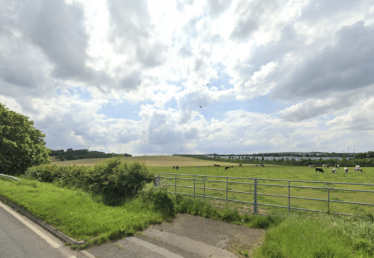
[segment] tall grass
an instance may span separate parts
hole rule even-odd
[[[371,221],[348,217],[329,216],[321,214],[311,215],[297,213],[288,216],[277,226],[269,229],[266,233],[264,243],[255,253],[255,257],[260,258],[264,257],[269,258],[296,257],[294,258],[305,257],[373,257],[374,249],[374,225]]]

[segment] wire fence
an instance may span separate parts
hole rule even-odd
[[[179,194],[200,198],[212,201],[215,206],[222,208],[223,204],[231,204],[241,212],[245,212],[266,215],[269,209],[288,209],[288,213],[292,210],[300,210],[333,214],[365,216],[374,214],[374,184],[368,184],[333,182],[307,181],[253,178],[198,175],[161,173],[155,179],[155,184],[156,188],[160,183],[160,179],[164,182],[170,193]]]

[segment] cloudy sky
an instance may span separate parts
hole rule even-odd
[[[30,117],[35,123],[35,127],[46,134],[47,147],[54,149],[83,148],[108,152],[129,153],[133,155],[187,153],[238,153],[297,151],[329,151],[340,152],[355,149],[356,153],[374,149],[374,2],[370,0],[298,0],[273,1],[263,0],[105,0],[1,0],[0,5],[0,102],[12,110]]]

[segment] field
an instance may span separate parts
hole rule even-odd
[[[204,196],[204,177],[197,177],[191,175],[201,175],[214,176],[208,179],[217,181],[213,182],[205,181],[205,196],[214,197],[213,202],[219,206],[223,206],[226,202],[226,198],[253,203],[254,178],[261,179],[270,179],[312,181],[323,182],[319,183],[290,182],[290,190],[287,181],[270,181],[262,180],[258,181],[258,193],[275,195],[288,196],[288,190],[292,198],[290,202],[291,207],[350,214],[359,214],[364,215],[370,212],[374,212],[372,206],[338,203],[343,201],[374,204],[374,194],[369,192],[354,192],[335,189],[353,189],[374,191],[374,186],[360,186],[333,184],[335,182],[374,184],[374,167],[363,168],[364,173],[354,173],[353,168],[349,168],[349,173],[345,174],[342,167],[335,174],[331,174],[331,168],[324,168],[325,173],[317,173],[312,168],[297,166],[274,166],[257,167],[251,164],[246,164],[239,168],[238,163],[218,162],[175,156],[141,156],[136,157],[123,158],[124,160],[145,162],[154,174],[166,173],[168,174],[184,174],[192,176],[177,176],[177,186],[175,190],[175,175],[161,175],[170,178],[165,180],[169,185],[169,190],[173,192]],[[284,206],[288,206],[288,198],[258,195],[258,203]],[[52,164],[65,165],[83,165],[90,166],[105,159],[85,159],[72,161],[54,162]],[[231,204],[241,210],[253,211],[253,205],[242,203]],[[264,205],[259,205],[259,213],[266,213],[276,208]],[[215,176],[232,177],[239,177],[247,179],[230,179],[213,177]],[[321,187],[326,189],[301,188],[293,186]],[[226,171],[223,166],[234,166]],[[213,167],[213,164],[220,164],[222,167]],[[173,169],[176,165],[180,166],[179,170]],[[312,198],[317,200],[307,200],[301,198]],[[178,179],[179,177],[190,179],[186,180]],[[333,183],[327,185],[324,182]],[[226,187],[230,192],[226,193]],[[206,188],[217,189],[210,190]],[[193,187],[195,183],[195,191]]]
[[[233,168],[225,171],[223,167],[217,168],[212,166],[208,167],[181,167],[178,171],[169,167],[156,167],[152,168],[155,174],[166,173],[170,175],[160,175],[164,177],[165,183],[170,184],[169,188],[171,192],[183,193],[187,194],[204,196],[204,183],[205,185],[205,196],[214,197],[213,202],[220,206],[224,205],[228,199],[250,202],[254,201],[254,178],[266,180],[259,180],[257,185],[258,193],[276,195],[287,196],[290,189],[290,196],[295,198],[291,198],[290,207],[299,208],[349,214],[364,215],[374,212],[373,206],[339,203],[341,201],[374,204],[374,193],[368,192],[356,192],[337,189],[348,189],[367,190],[374,191],[374,186],[364,186],[337,184],[333,182],[359,183],[374,184],[374,168],[363,168],[364,173],[354,173],[353,168],[349,168],[349,173],[346,175],[341,167],[335,174],[331,174],[331,168],[324,169],[325,173],[316,173],[314,169],[305,167],[289,166],[271,166],[259,167],[249,166],[239,167],[237,163]],[[284,206],[288,206],[288,198],[259,195],[258,198],[258,203]],[[253,204],[230,203],[239,209],[247,211],[253,211]],[[322,183],[291,182],[289,190],[287,181],[271,181],[266,179],[294,180],[299,181],[317,181]],[[267,213],[275,208],[264,205],[259,205],[259,213]],[[208,180],[214,180],[214,182],[204,181],[204,177],[191,175],[209,175]],[[230,177],[240,177],[244,179],[221,178],[213,176]],[[302,186],[324,188],[324,189],[293,187],[296,186]],[[173,173],[182,174],[186,174],[183,176],[177,176],[176,180]],[[311,198],[319,200],[307,200],[301,198]],[[226,188],[230,191],[226,198]],[[175,190],[175,180],[178,186]],[[209,190],[206,188],[217,189],[215,190]],[[184,178],[189,180],[183,180],[178,178]],[[332,182],[328,185],[324,182]],[[189,188],[182,186],[189,186]]]
[[[169,167],[178,166],[182,167],[205,166],[212,166],[213,162],[212,161],[202,160],[177,156],[139,156],[135,157],[127,157],[123,158],[123,160],[132,162],[133,161],[145,162],[146,166],[157,167]],[[106,158],[88,159],[75,160],[63,161],[56,161],[54,157],[51,157],[52,164],[63,165],[74,165],[74,164],[78,165],[91,166],[95,164],[104,160]],[[237,165],[239,164],[233,163],[219,162],[215,162],[215,164],[221,164],[221,166]],[[253,166],[252,164],[247,166]]]

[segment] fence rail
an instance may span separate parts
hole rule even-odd
[[[218,176],[160,173],[154,182],[157,187],[161,179],[165,182],[171,193],[179,194],[229,203],[244,204],[242,205],[250,204],[249,210],[239,210],[239,211],[257,214],[264,214],[259,212],[259,207],[271,207],[288,209],[289,214],[291,210],[302,210],[316,212],[330,213],[342,215],[363,215],[374,214],[374,184],[334,182],[291,180]],[[348,188],[335,188],[335,185],[347,185]]]

